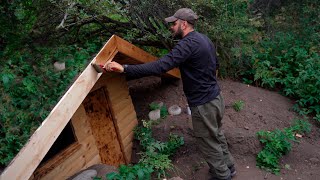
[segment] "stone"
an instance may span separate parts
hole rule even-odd
[[[58,61],[54,63],[54,67],[57,71],[61,71],[65,69],[65,62],[58,62]]]
[[[160,109],[155,109],[157,110],[150,111],[148,115],[149,119],[152,120],[157,120],[161,118],[160,113]]]
[[[95,170],[90,169],[92,170],[86,170],[82,172],[74,178],[71,180],[91,180],[95,177],[97,176],[97,171]]]
[[[186,109],[187,107],[187,114],[190,115],[192,114],[191,111],[190,107],[187,105]]]
[[[177,115],[181,114],[181,108],[177,105],[173,105],[168,108],[168,113],[171,115]]]

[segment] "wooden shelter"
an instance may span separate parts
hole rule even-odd
[[[137,124],[137,118],[127,86],[125,75],[116,73],[97,73],[90,64],[86,68],[60,100],[39,128],[36,130],[27,143],[0,176],[0,180],[23,179],[65,179],[79,171],[92,165],[100,163],[117,166],[120,164],[125,164],[130,162],[132,149],[133,129]],[[113,60],[123,64],[136,64],[148,62],[158,59],[115,35],[110,38],[91,63],[104,64],[109,60]],[[178,69],[174,69],[164,75],[175,78],[180,78],[180,73]]]

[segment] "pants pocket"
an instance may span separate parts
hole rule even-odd
[[[194,135],[197,137],[208,137],[210,136],[210,132],[209,132],[208,128],[204,122],[204,118],[200,113],[198,107],[193,107],[191,108],[192,114],[192,120]]]

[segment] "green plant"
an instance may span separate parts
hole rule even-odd
[[[121,179],[139,179],[141,178],[146,179],[150,179],[150,174],[153,172],[157,173],[157,177],[160,179],[161,176],[165,176],[165,170],[172,168],[171,160],[169,158],[178,148],[184,144],[183,138],[176,135],[170,134],[167,142],[162,142],[155,140],[152,136],[152,131],[151,129],[152,125],[152,121],[146,122],[148,121],[143,120],[143,127],[135,127],[134,132],[135,138],[140,141],[140,145],[142,146],[143,152],[140,153],[141,157],[138,164],[134,165],[124,166],[124,165],[119,169],[119,173],[111,173],[106,175],[107,179],[113,179],[117,180]]]
[[[141,158],[139,162],[149,167],[154,170],[157,174],[157,176],[160,180],[161,175],[163,177],[165,177],[165,170],[171,169],[173,167],[170,159],[168,154],[163,154],[159,152],[153,151],[148,151],[140,153],[141,154]]]
[[[242,110],[244,108],[245,102],[241,100],[238,100],[234,102],[233,105],[234,110],[238,112]]]
[[[303,116],[313,114],[320,114],[320,80],[320,76],[319,35],[318,30],[320,26],[319,18],[315,18],[318,13],[320,8],[319,4],[308,0],[303,3],[299,3],[296,1],[289,1],[278,8],[269,9],[270,14],[264,14],[264,19],[256,17],[253,19],[259,19],[263,24],[265,30],[261,30],[255,35],[259,40],[252,47],[251,54],[248,54],[249,63],[248,68],[241,72],[240,77],[245,81],[250,80],[254,80],[254,84],[267,88],[279,90],[283,94],[296,100],[296,105],[292,108]]]
[[[253,80],[248,79],[246,78],[242,78],[242,80],[244,84],[248,84],[248,85],[253,83]]]
[[[152,112],[152,110],[160,109],[160,107],[161,107],[159,103],[153,102],[149,104],[149,108]]]
[[[278,129],[271,131],[261,131],[257,132],[260,142],[264,145],[263,150],[259,152],[256,158],[257,166],[261,168],[274,173],[278,175],[280,171],[279,158],[286,154],[290,152],[292,146],[290,141],[297,141],[295,137],[295,133],[307,133],[311,131],[311,124],[306,121],[302,120],[295,120],[292,125],[288,128],[284,128],[282,131]]]
[[[149,179],[151,178],[151,174],[153,171],[153,169],[152,168],[147,166],[147,164],[139,163],[135,165],[127,165],[129,166],[124,165],[120,165],[119,169],[119,173],[115,173],[115,172],[107,174],[106,177],[107,179],[112,180],[144,180]]]
[[[317,121],[319,124],[320,122],[320,114],[318,114],[314,117],[312,118]]]

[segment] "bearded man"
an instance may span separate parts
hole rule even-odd
[[[146,76],[162,74],[176,67],[180,69],[183,85],[183,90],[185,94],[192,113],[192,119],[194,135],[197,139],[198,146],[209,167],[210,179],[217,180],[230,180],[236,173],[234,165],[234,160],[228,149],[227,141],[221,129],[225,106],[216,77],[216,70],[219,66],[214,45],[208,37],[194,30],[194,26],[198,17],[190,8],[181,8],[174,15],[165,19],[166,22],[171,24],[170,27],[173,37],[180,39],[173,49],[166,55],[156,61],[148,63],[136,65],[122,65],[115,62],[111,62],[107,63],[105,69],[109,71],[124,73],[129,77],[138,78]]]

